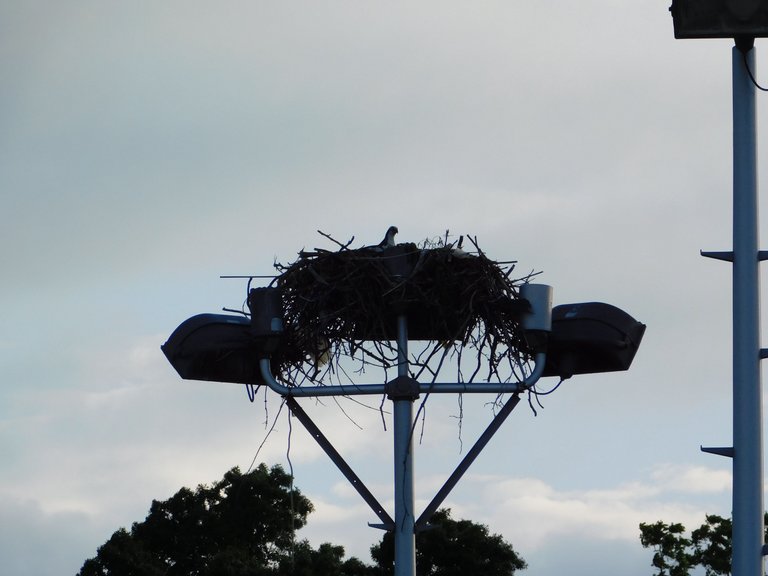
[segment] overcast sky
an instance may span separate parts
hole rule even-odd
[[[391,223],[400,227],[398,240],[418,242],[445,234],[475,234],[490,258],[518,261],[520,271],[541,271],[540,281],[554,285],[555,304],[598,300],[618,305],[649,327],[630,372],[572,378],[546,400],[537,417],[523,402],[447,501],[455,517],[481,522],[510,541],[529,564],[527,576],[642,576],[651,574],[651,552],[640,547],[637,524],[661,519],[698,527],[706,513],[730,515],[730,461],[700,453],[699,446],[731,444],[730,266],[701,258],[698,251],[731,249],[731,41],[674,41],[668,0],[556,2],[402,2],[0,1],[0,289],[4,310],[0,331],[0,554],[6,572],[18,576],[73,574],[116,529],[144,519],[152,499],[165,499],[181,487],[216,481],[231,467],[249,468],[280,404],[272,392],[250,403],[242,386],[180,380],[159,349],[179,323],[195,314],[242,306],[246,282],[218,278],[228,274],[270,274],[274,261],[291,262],[302,247],[334,248],[316,230],[362,245],[377,242]],[[289,431],[296,484],[317,506],[301,537],[340,544],[364,561],[381,534],[365,525],[377,520],[309,437],[282,415],[257,460],[286,466]],[[391,438],[377,412],[342,402],[361,430],[333,402],[303,403],[379,499],[392,508]],[[484,397],[467,398],[460,442],[456,397],[431,399],[423,442],[416,449],[416,492],[420,507],[428,501],[493,414]],[[765,46],[757,41],[758,78],[768,83],[761,61]],[[766,97],[758,96],[758,114],[765,119]]]

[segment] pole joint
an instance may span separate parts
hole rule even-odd
[[[735,46],[742,54],[746,54],[753,49],[754,45],[755,37],[748,35],[739,35],[734,38]]]
[[[419,396],[419,383],[414,379],[407,376],[401,375],[390,381],[385,384],[385,389],[388,399],[393,400],[416,400]]]

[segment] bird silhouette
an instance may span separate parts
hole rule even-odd
[[[395,226],[390,226],[387,231],[382,241],[378,244],[364,247],[366,249],[375,251],[380,252],[395,246],[395,236],[398,232],[398,228]]]
[[[383,240],[379,243],[378,247],[382,249],[389,248],[395,246],[395,236],[398,232],[398,228],[395,226],[390,226],[387,231]]]

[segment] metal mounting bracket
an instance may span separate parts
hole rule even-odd
[[[700,251],[701,256],[714,259],[723,261],[734,262],[734,251]],[[768,251],[764,250],[760,250],[757,254],[757,260],[762,262],[763,261],[768,260]]]
[[[386,530],[393,530],[395,525],[394,521],[343,458],[335,449],[330,442],[319,429],[294,398],[284,396],[286,404],[293,414],[307,430],[360,495],[383,523],[372,526]]]
[[[730,262],[734,262],[734,253],[731,251],[700,251],[701,256],[708,258],[724,261]]]
[[[414,379],[403,375],[401,375],[386,383],[385,388],[387,396],[390,400],[416,400],[419,396],[419,383]]]
[[[705,447],[701,446],[700,449],[703,452],[716,455],[732,458],[734,457],[734,447]]]

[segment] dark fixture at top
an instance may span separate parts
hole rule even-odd
[[[749,38],[768,37],[768,1],[764,0],[673,0],[670,10],[673,18],[674,34],[676,39],[703,38]]]

